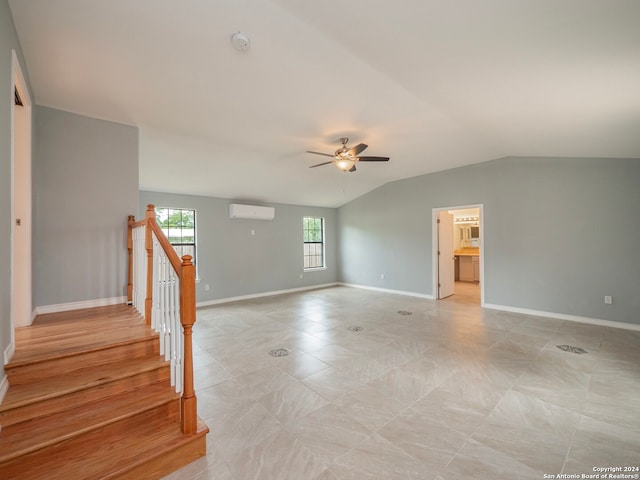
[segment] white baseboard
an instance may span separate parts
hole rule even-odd
[[[344,286],[362,289],[369,290],[377,291],[386,293],[403,295],[415,297],[432,300],[435,298],[431,295],[427,294],[423,294],[415,292],[403,291],[398,290],[381,288],[355,284],[345,283],[340,282],[339,285]]]
[[[640,331],[640,325],[593,318],[559,313],[542,311],[501,305],[484,303],[481,307],[485,308],[492,309],[535,316],[551,318],[608,327]],[[432,295],[409,292],[345,283],[340,282],[339,285],[396,294],[406,295],[434,300]]]
[[[483,307],[485,308],[529,315],[564,320],[602,326],[616,328],[640,331],[640,325],[593,318],[559,313],[542,311],[508,306],[493,304],[484,304]]]
[[[37,315],[42,314],[55,313],[65,311],[74,310],[119,304],[123,304],[127,302],[127,296],[122,296],[120,297],[116,297],[92,300],[52,305],[42,306],[36,307],[35,311]]]
[[[390,289],[354,284],[339,282],[275,291],[225,298],[196,303],[197,308],[238,301],[283,294],[325,288],[335,286],[342,286],[362,289],[415,297],[431,300],[434,299],[433,295]],[[485,308],[529,315],[577,322],[608,327],[640,331],[640,325],[626,323],[558,313],[535,310],[494,304],[485,303],[481,306]]]
[[[12,340],[11,342],[6,348],[4,352],[4,364],[6,365],[10,361],[13,356],[15,352],[15,340]]]
[[[322,284],[275,291],[265,292],[240,296],[230,297],[196,303],[196,308],[209,306],[237,301],[284,294],[330,287],[339,285],[335,282],[333,283]]]

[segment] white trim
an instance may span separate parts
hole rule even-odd
[[[6,348],[4,352],[4,365],[8,364],[15,352],[15,342],[13,339],[8,346]]]
[[[55,313],[65,311],[75,310],[89,308],[112,305],[127,303],[127,296],[122,296],[120,297],[116,297],[68,303],[43,306],[36,307],[35,311],[37,315],[42,314]]]
[[[265,292],[233,297],[229,297],[196,303],[196,308],[244,300],[290,293],[302,291],[312,290],[325,288],[340,285],[336,282],[331,283],[322,284],[276,291]]]
[[[433,295],[425,294],[414,292],[396,290],[369,286],[353,284],[339,282],[339,286],[344,286],[356,288],[381,292],[393,294],[398,294],[408,296],[416,297],[430,300],[434,299]]]
[[[1,404],[9,388],[9,384],[7,374],[6,376],[6,372],[3,376],[2,380],[0,382],[0,404]],[[1,424],[0,426],[0,431],[1,429]]]
[[[616,328],[640,331],[640,325],[627,323],[580,316],[535,310],[509,306],[493,304],[484,304],[483,307],[485,308],[510,312],[557,319],[602,326]]]

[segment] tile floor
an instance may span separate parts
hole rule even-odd
[[[168,476],[164,480],[255,480],[289,479],[296,480],[377,479],[382,480],[541,479],[562,474],[592,474],[599,467],[640,467],[640,332],[489,310],[461,302],[436,301],[345,287],[336,287],[219,305],[199,310],[195,333],[195,371],[199,414],[209,424],[208,456]],[[566,353],[555,346],[564,344],[584,348],[587,354]],[[269,350],[287,348],[289,356],[271,357]],[[361,331],[350,331],[351,326],[363,327]]]

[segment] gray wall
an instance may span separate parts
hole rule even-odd
[[[11,166],[11,146],[12,142],[11,119],[13,104],[13,92],[11,92],[12,66],[12,49],[17,52],[25,80],[29,82],[27,69],[16,33],[7,0],[0,0],[0,93],[0,148],[0,350],[2,355],[11,342],[11,321],[10,317],[11,307],[11,224],[12,212],[11,181],[12,177]],[[0,379],[4,376],[3,369],[0,368]],[[33,94],[29,85],[29,91]]]
[[[432,208],[476,204],[484,204],[484,282],[485,303],[490,304],[622,322],[640,324],[640,256],[637,251],[640,240],[640,159],[623,159],[521,158],[516,156],[390,183],[339,208],[339,218],[341,267],[340,278],[341,282],[433,295],[432,226]],[[604,305],[604,295],[613,295],[613,305]]]
[[[50,108],[37,106],[36,111],[34,170],[34,304],[38,306],[111,298],[126,295],[127,273],[126,217],[137,209],[138,187],[138,128],[83,116]]]
[[[274,221],[235,219],[229,219],[228,204],[233,203],[255,203],[216,198],[141,191],[139,212],[136,218],[142,218],[147,204],[153,204],[159,207],[171,207],[195,209],[197,228],[197,269],[200,280],[197,286],[197,303],[220,299],[332,283],[338,281],[337,260],[337,213],[336,209],[274,204],[263,204],[276,208]],[[302,220],[303,216],[320,216],[325,218],[327,270],[303,272],[302,243]],[[204,290],[208,283],[210,291]],[[250,235],[253,229],[256,235]]]

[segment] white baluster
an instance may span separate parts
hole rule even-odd
[[[184,340],[180,316],[180,277],[173,267],[156,236],[152,234],[153,251],[152,260],[152,312],[151,327],[159,334],[160,353],[170,363],[171,377],[171,385],[175,386],[176,392],[181,393],[183,389],[184,347]],[[146,292],[147,258],[145,244],[145,226],[136,228],[132,230],[133,252],[133,270],[132,301],[134,306],[140,313],[144,314]]]
[[[167,311],[167,321],[170,331],[169,343],[171,351],[170,359],[171,363],[171,377],[172,385],[177,387],[176,381],[175,362],[175,335],[176,337],[175,327],[173,319],[175,314],[175,298],[174,293],[175,273],[172,267],[171,269],[171,277],[168,283],[168,297],[169,299]]]
[[[173,269],[167,257],[163,252],[163,301],[163,313],[162,317],[163,325],[163,340],[165,348],[164,352],[166,361],[170,361],[172,353],[171,348],[171,336],[172,334],[171,325],[169,321],[169,316],[171,309],[171,296],[170,287],[171,277],[173,273]]]
[[[175,321],[177,334],[176,335],[177,341],[176,356],[177,362],[176,369],[179,380],[177,384],[176,392],[183,393],[184,367],[183,363],[184,353],[184,339],[180,317],[179,307],[177,313],[176,311]],[[180,287],[179,282],[176,282],[176,297],[179,298]]]
[[[180,302],[179,298],[180,294],[180,281],[178,276],[176,275],[173,284],[173,290],[174,306],[172,318],[173,332],[173,350],[174,367],[176,374],[176,391],[182,393],[182,388],[183,368],[181,344],[183,339],[182,330],[180,319]]]
[[[153,253],[152,258],[153,269],[152,267],[152,307],[151,326],[156,332],[160,331],[158,329],[159,323],[158,323],[161,312],[160,293],[159,284],[161,273],[157,266],[159,262],[160,254],[158,247],[158,244],[154,235],[152,238]],[[160,346],[162,352],[162,343]]]

